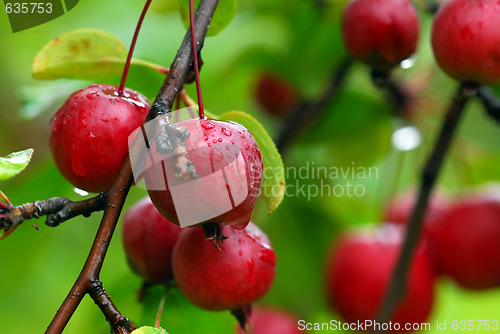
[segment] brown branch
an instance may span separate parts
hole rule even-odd
[[[86,293],[91,293],[91,289],[98,280],[105,256],[125,200],[133,180],[130,160],[127,156],[116,180],[111,188],[107,193],[107,205],[100,226],[86,262],[78,278],[47,329],[45,333],[52,334],[61,333]],[[166,78],[162,87],[159,92],[147,117],[146,122],[161,114],[171,111],[174,99],[184,83],[185,78],[190,68],[192,59],[190,43],[190,35],[188,31],[185,37]],[[211,19],[219,1],[215,0],[202,0],[197,10],[195,20],[197,51],[201,50]],[[119,322],[113,330],[117,332],[128,333],[130,331]],[[116,318],[107,318],[112,324]]]
[[[427,208],[429,199],[456,129],[467,101],[472,96],[477,93],[477,87],[474,85],[462,83],[454,99],[452,104],[448,110],[437,141],[422,173],[421,185],[417,200],[412,212],[401,252],[382,305],[379,311],[379,315],[377,321],[381,323],[387,323],[391,318],[399,302],[405,294],[407,277],[412,257],[421,233],[422,222]]]
[[[278,136],[276,140],[276,146],[279,152],[283,154],[286,149],[292,142],[294,137],[305,128],[315,123],[321,116],[325,112],[328,105],[335,97],[341,86],[345,80],[352,64],[352,59],[349,57],[345,57],[335,69],[328,85],[323,94],[315,101],[302,101],[298,103],[294,111],[287,120],[282,132]]]

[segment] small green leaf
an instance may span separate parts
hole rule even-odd
[[[17,152],[12,153],[5,157],[0,157],[0,180],[6,180],[18,174],[26,168],[31,160],[34,150],[32,148]]]
[[[218,119],[223,120],[228,120],[236,122],[246,127],[253,135],[260,149],[262,155],[264,167],[263,183],[261,190],[261,195],[266,203],[269,214],[276,209],[283,199],[285,192],[285,180],[284,165],[281,157],[272,139],[260,123],[253,117],[241,111],[230,111],[219,116]]]
[[[164,329],[160,328],[156,328],[148,326],[143,326],[133,331],[131,334],[168,334],[168,332]]]
[[[43,79],[48,80],[60,78],[91,80],[97,80],[121,75],[123,70],[128,51],[124,44],[115,36],[107,32],[95,29],[83,29],[79,30],[74,30],[58,37],[46,44],[36,56],[33,63],[32,74],[35,79]],[[132,59],[132,64],[137,66],[150,68],[160,72],[164,69],[160,66],[140,59]]]
[[[236,11],[236,0],[220,0],[214,15],[211,21],[207,36],[212,36],[216,35],[229,25],[235,15]],[[187,29],[189,26],[189,0],[180,0],[181,10],[181,17],[184,24]],[[201,0],[194,0],[194,11],[198,6]]]

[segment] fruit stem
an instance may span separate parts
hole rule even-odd
[[[201,87],[199,75],[199,69],[197,53],[194,20],[194,7],[193,0],[189,0],[190,21],[191,41],[192,46],[193,62],[195,73],[196,86],[198,103],[199,109],[199,118],[202,119],[206,116],[204,114],[204,109],[202,97]]]
[[[485,86],[481,86],[478,91],[477,96],[481,101],[488,115],[494,119],[498,123],[500,123],[500,99],[492,89]]]
[[[155,325],[155,328],[160,328],[160,325],[164,307],[165,302],[169,289],[169,287],[166,287],[164,292],[161,298],[158,309]]]
[[[467,101],[477,93],[477,86],[469,83],[462,83],[445,117],[440,133],[433,150],[423,170],[420,190],[409,221],[403,245],[386,294],[377,319],[381,323],[387,323],[391,318],[395,309],[405,293],[407,277],[411,259],[421,234],[422,223],[434,185],[440,171],[454,134],[458,125]]]
[[[127,57],[122,76],[120,84],[118,90],[118,96],[121,97],[123,96],[126,79],[128,74],[131,62],[132,57],[135,47],[138,36],[140,30],[144,19],[152,0],[147,0],[142,12],[135,30],[134,34],[129,51]]]

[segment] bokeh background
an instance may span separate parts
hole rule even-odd
[[[337,236],[344,230],[355,226],[380,223],[388,198],[417,185],[419,172],[435,138],[446,107],[457,85],[437,68],[433,58],[429,40],[432,15],[423,9],[424,1],[416,1],[421,21],[421,38],[413,67],[406,69],[398,68],[393,74],[406,85],[415,98],[410,119],[405,119],[395,114],[382,91],[374,87],[367,66],[355,63],[340,91],[315,123],[299,132],[283,156],[286,166],[298,168],[308,166],[377,168],[379,176],[368,179],[297,178],[289,176],[290,194],[273,214],[267,215],[263,202],[258,202],[253,219],[270,237],[278,256],[277,275],[273,289],[258,303],[288,310],[308,322],[327,322],[339,316],[326,305],[324,284],[324,262]],[[289,82],[305,100],[317,100],[345,54],[340,31],[344,0],[239,0],[236,15],[228,27],[216,36],[207,38],[202,54],[205,64],[201,73],[204,102],[208,110],[217,114],[232,110],[243,110],[255,116],[274,138],[283,129],[283,118],[266,114],[255,100],[255,85],[261,72],[272,72]],[[98,28],[114,34],[129,46],[144,1],[82,0],[72,11],[50,22],[22,32],[12,33],[5,12],[0,9],[0,156],[31,147],[35,149],[34,159],[26,170],[13,179],[0,183],[0,187],[15,205],[62,195],[77,201],[84,198],[57,172],[48,147],[50,118],[70,93],[88,82],[66,80],[36,81],[31,78],[31,64],[37,52],[49,41],[67,31],[82,28]],[[26,222],[0,244],[0,320],[2,333],[40,333],[44,331],[78,275],[90,248],[102,214],[96,212],[89,218],[75,218],[56,228],[45,227],[43,220]],[[478,101],[468,104],[464,119],[438,182],[440,189],[454,196],[471,187],[500,179],[500,129],[485,114]],[[143,304],[136,301],[141,280],[128,269],[121,242],[120,224],[106,258],[101,277],[105,287],[122,313],[139,325],[153,325],[163,287],[156,287],[149,291]],[[175,0],[154,0],[138,40],[135,56],[169,67],[185,32]],[[441,278],[438,282],[435,306],[429,321],[476,320],[499,319],[500,289],[467,292],[448,279]],[[174,289],[169,292],[161,325],[173,334],[232,333],[237,323],[227,312],[207,312],[199,310],[185,301],[180,293]],[[98,308],[86,297],[69,323],[66,333],[109,333],[109,328]],[[360,184],[366,191],[363,197],[335,196],[316,196],[309,198],[293,192],[299,186],[318,185],[322,182],[331,185]],[[392,136],[397,129],[413,124],[421,133],[421,144],[413,150],[401,151],[393,144]],[[163,81],[160,75],[133,73],[128,85],[152,99]],[[134,187],[126,203],[127,208],[146,194],[144,190]],[[194,97],[194,87],[188,87],[189,94]],[[118,77],[107,81],[118,85]],[[40,225],[41,231],[30,226],[34,223]]]

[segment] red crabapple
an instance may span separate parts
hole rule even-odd
[[[185,142],[190,161],[193,163],[199,179],[195,180],[191,179],[187,180],[179,179],[175,174],[175,168],[171,162],[176,156],[166,156],[156,151],[154,142],[150,151],[157,163],[148,168],[145,173],[146,187],[153,202],[158,209],[169,221],[182,226],[199,225],[206,222],[223,223],[228,224],[238,229],[242,229],[249,223],[252,210],[259,194],[263,176],[263,165],[261,153],[255,140],[247,129],[241,125],[233,122],[228,122],[205,119],[192,119],[178,123],[179,126],[187,128],[190,134]]]
[[[369,320],[375,320],[390,280],[402,245],[403,233],[403,227],[394,225],[386,224],[373,231],[360,231],[344,234],[337,243],[327,263],[327,296],[331,305],[342,317],[348,323]],[[396,309],[391,321],[400,324],[401,328],[407,323],[420,323],[426,320],[432,308],[434,296],[434,273],[424,248],[418,248],[412,260],[407,286],[407,291],[402,301]]]
[[[291,109],[298,101],[298,94],[292,86],[282,78],[270,73],[261,73],[256,84],[255,95],[257,101],[262,108],[270,114],[278,116],[282,115]]]
[[[469,81],[485,85],[495,85],[500,83],[500,3],[496,0],[449,0],[441,5],[435,17],[432,29],[432,46],[436,60],[443,71],[453,78],[460,81]]]
[[[442,270],[459,284],[464,287],[472,289],[484,289],[498,287],[500,283],[500,187],[492,190],[481,189],[473,193],[469,193],[452,206],[435,227],[429,232],[429,237],[436,249],[436,253]]]
[[[343,19],[343,37],[345,46],[351,55],[378,70],[385,71],[395,66],[412,55],[416,50],[419,34],[419,26],[418,17],[411,3],[406,0],[351,0],[345,9]]]
[[[148,102],[145,97],[134,91],[125,89],[124,96],[119,97],[117,93],[118,87],[102,84],[93,84],[72,94],[65,103],[56,113],[50,122],[51,130],[50,146],[56,165],[63,176],[76,187],[91,192],[100,192],[105,191],[111,186],[119,171],[127,155],[128,149],[128,136],[137,128],[142,125],[147,115],[149,108]]]
[[[172,265],[172,252],[181,230],[179,226],[171,223],[160,214],[154,206],[149,197],[146,197],[139,201],[127,211],[124,217],[123,234],[123,243],[128,262],[133,270],[142,277],[147,283],[154,284],[167,282],[173,280]]]
[[[281,310],[277,310],[259,307],[252,310],[249,320],[252,330],[252,334],[304,334],[304,332],[298,329],[298,325],[299,321],[292,315],[287,312]],[[237,333],[242,334],[244,333],[241,327],[237,327]]]
[[[264,295],[272,285],[275,274],[276,255],[267,236],[251,221],[245,229],[237,230],[227,225],[222,225],[223,233],[229,238],[220,244],[220,250],[216,249],[212,243],[206,241],[203,230],[199,228],[184,228],[174,248],[173,259],[173,270],[175,279],[180,290],[188,300],[200,308],[213,311],[220,310],[233,310],[249,305]]]

